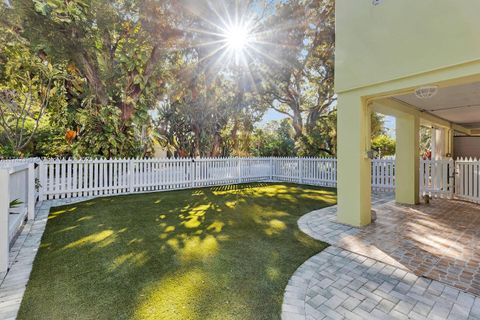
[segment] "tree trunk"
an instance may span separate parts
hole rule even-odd
[[[108,104],[108,96],[105,87],[100,78],[98,69],[88,56],[88,54],[84,52],[78,56],[79,62],[79,66],[83,71],[84,74],[88,81],[89,86],[95,94],[96,99],[98,103],[104,106]]]
[[[211,151],[210,156],[213,157],[219,157],[221,154],[221,150],[222,140],[221,136],[219,132],[215,132],[213,139],[213,142]]]
[[[234,154],[238,154],[238,139],[237,135],[239,126],[238,123],[238,119],[235,118],[234,120],[234,124],[231,133],[230,138],[232,142],[232,150],[236,153]]]
[[[296,107],[298,106],[292,107],[293,114],[292,123],[295,133],[294,139],[297,141],[303,137],[303,121],[301,113],[298,107]]]
[[[192,124],[192,130],[194,133],[194,150],[193,154],[194,158],[200,157],[201,153],[200,150],[201,136],[201,132],[200,127],[196,124]]]

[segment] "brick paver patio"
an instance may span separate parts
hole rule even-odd
[[[330,248],[313,257],[297,270],[286,289],[282,314],[284,319],[320,319],[327,318],[366,319],[382,318],[391,319],[480,319],[479,277],[480,273],[479,256],[475,249],[480,247],[480,206],[455,200],[433,200],[430,205],[406,206],[395,204],[390,197],[374,196],[372,200],[378,217],[376,222],[364,228],[355,228],[335,223],[336,206],[312,212],[302,217],[298,223],[302,230],[313,237],[331,244]]]
[[[363,229],[361,233],[351,239],[344,239],[347,245],[349,241],[365,243],[386,253],[415,274],[438,280],[474,294],[480,295],[480,205],[461,201],[449,200],[433,200],[430,205],[423,205],[412,207],[400,206],[390,203],[379,207],[381,217],[375,225]]]
[[[311,258],[300,267],[291,278],[285,291],[284,302],[282,308],[282,319],[286,320],[351,319],[480,319],[480,298],[439,282],[421,277],[405,270],[337,247],[332,246]]]
[[[351,228],[333,223],[337,207],[332,207],[310,213],[300,220],[300,227],[317,238],[340,247],[408,270],[418,275],[441,281],[476,295],[480,295],[480,205],[456,200],[435,199],[428,205],[407,206],[399,205],[392,201],[384,203],[379,199],[374,207],[378,217],[377,222],[361,229]],[[330,227],[333,231],[325,232]]]

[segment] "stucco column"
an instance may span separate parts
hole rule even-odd
[[[348,225],[359,226],[368,225],[371,221],[371,164],[366,153],[371,138],[370,127],[370,112],[362,99],[357,95],[353,93],[343,93],[338,96],[337,116],[338,146],[337,188],[338,200],[337,221]]]
[[[396,117],[396,165],[395,169],[396,179],[396,201],[405,204],[419,204],[419,133],[420,123],[418,115],[404,115]]]

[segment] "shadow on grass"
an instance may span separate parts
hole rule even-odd
[[[311,238],[299,231],[296,222],[300,216],[315,209],[334,204],[336,200],[335,190],[306,186],[261,183],[137,195],[100,198],[69,206],[52,208],[49,220],[18,318],[55,319],[66,318],[95,319],[279,319],[284,290],[289,278],[300,264],[324,248],[325,244]]]

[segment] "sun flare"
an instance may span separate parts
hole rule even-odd
[[[224,35],[227,46],[231,50],[239,51],[243,50],[247,47],[249,43],[249,39],[250,35],[247,27],[240,25],[232,26],[225,30],[225,34]]]
[[[268,19],[269,15],[258,8],[246,10],[249,5],[245,1],[237,0],[233,1],[217,0],[226,3],[217,7],[210,5],[208,0],[204,13],[198,9],[196,11],[201,22],[198,26],[191,28],[191,30],[195,35],[195,44],[201,51],[201,55],[200,62],[203,62],[206,70],[212,70],[229,72],[233,70],[238,70],[245,73],[245,77],[249,77],[250,84],[254,86],[254,77],[251,70],[254,66],[254,62],[263,59],[267,59],[274,62],[278,62],[267,52],[271,48],[279,46],[271,41],[273,30],[265,30],[265,24]]]

